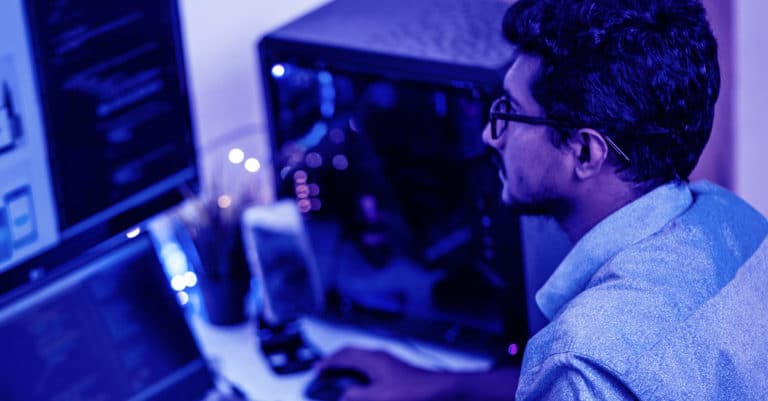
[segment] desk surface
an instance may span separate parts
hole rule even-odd
[[[302,401],[307,400],[303,395],[304,388],[314,376],[314,372],[310,371],[291,375],[279,376],[272,373],[258,348],[258,340],[255,335],[255,322],[249,322],[233,326],[215,326],[210,324],[197,314],[193,313],[188,316],[190,324],[197,337],[202,350],[213,366],[220,374],[236,384],[254,401]],[[352,345],[365,348],[386,350],[406,361],[426,368],[457,371],[487,369],[491,363],[488,358],[464,353],[413,340],[393,338],[350,327],[336,325],[317,319],[306,318],[301,322],[303,331],[308,341],[314,345],[325,355],[347,345]]]

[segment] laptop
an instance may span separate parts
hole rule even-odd
[[[217,391],[215,377],[201,353],[157,257],[150,236],[144,233],[129,241],[123,237],[116,244],[83,259],[72,261],[60,269],[67,272],[40,281],[31,288],[11,296],[0,304],[0,399],[7,401],[68,401],[91,400],[96,401],[227,400],[244,399]]]

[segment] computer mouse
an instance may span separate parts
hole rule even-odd
[[[321,401],[338,401],[344,392],[349,388],[353,386],[364,386],[370,384],[370,379],[367,374],[359,370],[352,368],[339,368],[328,368],[321,370],[305,389],[305,396],[311,399]]]

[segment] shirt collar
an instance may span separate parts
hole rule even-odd
[[[579,240],[547,281],[537,293],[535,299],[542,313],[551,321],[561,308],[586,288],[587,283],[600,267],[623,249],[655,233],[690,206],[692,202],[692,195],[687,183],[673,182],[658,187],[608,216],[591,229]]]

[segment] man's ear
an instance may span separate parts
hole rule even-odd
[[[596,175],[601,171],[608,156],[609,148],[603,136],[596,130],[589,128],[579,129],[568,141],[568,146],[574,159],[574,172],[578,178],[587,179]]]

